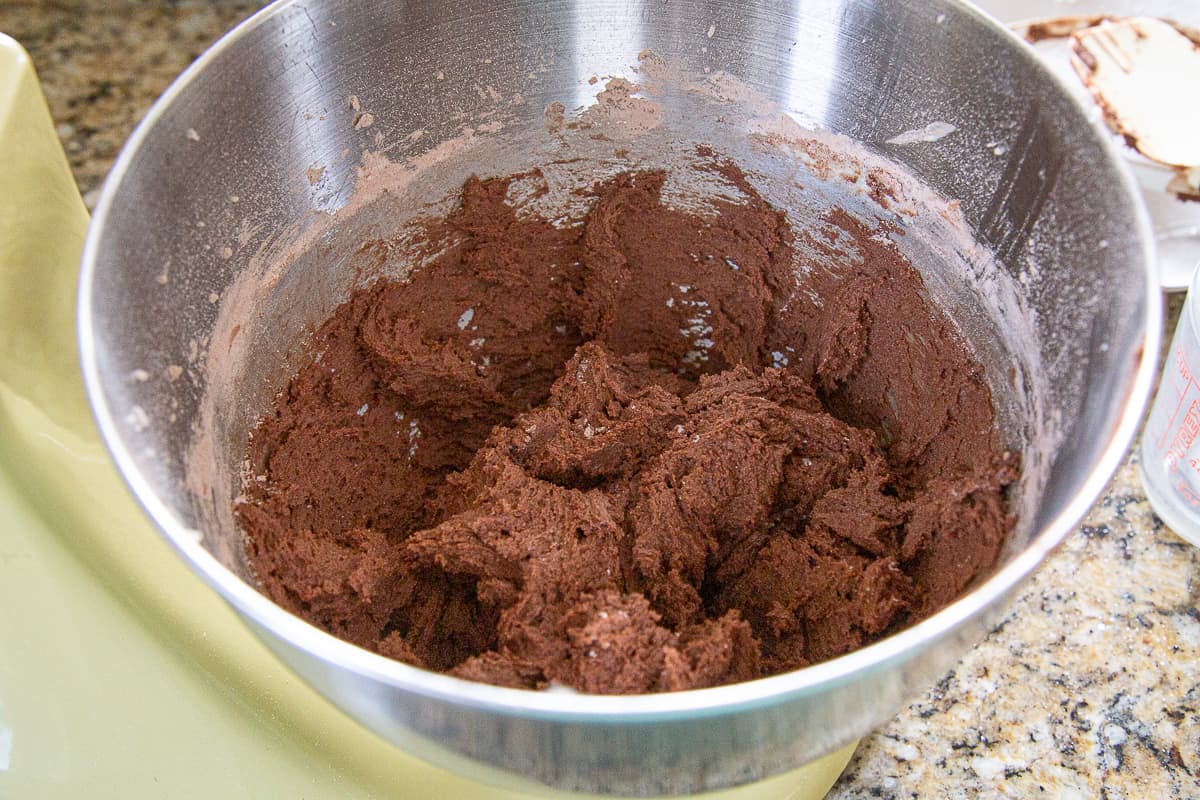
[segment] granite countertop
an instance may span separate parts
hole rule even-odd
[[[890,722],[864,740],[830,797],[838,799],[932,797],[1179,798],[1200,796],[1200,553],[1163,526],[1147,503],[1138,478],[1134,454],[1123,465],[1094,510],[1022,590],[1001,623],[948,674]],[[257,7],[256,2],[148,2],[89,0],[10,2],[0,5],[0,29],[23,43],[35,61],[64,147],[88,205],[133,125],[168,83],[215,38]],[[1176,297],[1169,320],[1179,314]]]

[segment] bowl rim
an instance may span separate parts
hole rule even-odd
[[[84,244],[77,296],[77,335],[84,386],[99,433],[128,488],[164,538],[202,579],[250,622],[312,656],[392,688],[456,705],[514,717],[591,724],[646,724],[741,713],[817,694],[905,661],[996,606],[1057,547],[1091,509],[1128,452],[1153,388],[1162,333],[1162,300],[1156,273],[1153,230],[1129,169],[1110,137],[1093,136],[1129,199],[1141,245],[1146,298],[1143,310],[1145,322],[1135,368],[1123,386],[1124,410],[1100,456],[1069,502],[1035,534],[1022,552],[954,602],[916,624],[850,653],[790,672],[717,687],[640,695],[590,695],[507,688],[458,678],[398,662],[343,641],[283,609],[222,564],[195,540],[194,533],[156,493],[119,434],[116,417],[105,395],[95,338],[92,300],[103,231],[123,179],[156,124],[210,63],[262,24],[301,0],[276,0],[225,33],[173,81],[152,106],[123,147],[102,188]],[[1061,81],[1012,30],[965,0],[942,0],[943,6],[1008,39],[1014,58],[1024,59],[1069,98],[1084,119],[1085,112]]]

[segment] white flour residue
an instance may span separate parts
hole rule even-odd
[[[937,141],[957,131],[957,126],[941,121],[934,121],[921,128],[906,131],[886,140],[887,144],[904,145]]]

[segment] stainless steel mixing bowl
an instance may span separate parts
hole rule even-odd
[[[785,770],[826,754],[871,730],[944,671],[995,621],[1015,587],[1078,522],[1110,478],[1132,438],[1151,383],[1161,320],[1148,225],[1120,161],[1064,90],[1017,40],[974,9],[953,0],[805,0],[751,3],[642,0],[456,3],[329,0],[299,0],[272,5],[216,44],[168,90],[124,148],[99,201],[82,259],[80,344],[87,387],[103,436],[135,495],[177,550],[287,664],[343,710],[403,747],[452,767],[462,756],[557,787],[628,794],[679,793],[735,785]],[[461,124],[490,99],[506,98],[506,130],[542,129],[548,102],[587,103],[596,94],[590,76],[625,73],[644,48],[696,75],[717,69],[756,94],[894,159],[959,206],[966,223],[1032,312],[1030,363],[1040,364],[1035,403],[1045,413],[1018,425],[1035,440],[1060,432],[1039,468],[1046,480],[1027,488],[1024,519],[995,572],[933,618],[849,655],[799,671],[743,684],[683,693],[615,698],[518,691],[465,682],[396,663],[338,641],[277,607],[254,589],[238,553],[236,532],[215,527],[206,509],[227,507],[236,487],[213,484],[198,496],[187,472],[208,380],[200,355],[234,343],[210,338],[247,254],[272,245],[284,230],[345,203],[356,187],[358,154],[379,139],[399,158],[462,135]],[[218,406],[212,457],[237,467],[245,432],[262,394]],[[288,343],[268,337],[250,342],[247,358],[278,387]],[[279,286],[348,268],[344,260],[299,260],[270,277]],[[957,129],[937,142],[888,143],[898,132],[923,129],[938,120]],[[375,124],[347,107],[351,94]]]

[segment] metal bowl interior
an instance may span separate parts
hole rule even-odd
[[[829,753],[873,728],[948,667],[1002,610],[1007,596],[1081,518],[1107,482],[1131,440],[1151,385],[1161,319],[1148,224],[1119,158],[1064,89],[1016,39],[973,9],[952,0],[821,0],[811,3],[602,2],[404,3],[294,0],[273,5],[235,30],[196,62],[159,101],[124,149],[102,194],[85,248],[80,290],[80,341],[86,385],[102,433],[132,491],[175,547],[286,663],[347,713],[409,750],[448,765],[463,756],[561,788],[628,794],[675,794],[730,786],[774,774]],[[675,126],[755,164],[773,198],[802,216],[807,200],[770,184],[784,156],[748,146],[742,119],[787,113],[807,124],[855,140],[863,158],[884,158],[935,195],[956,201],[967,243],[946,227],[909,237],[910,257],[984,360],[1010,441],[1023,450],[1030,475],[1019,499],[1021,522],[994,573],[938,615],[867,648],[794,673],[716,689],[629,698],[591,697],[501,689],[425,672],[354,648],[286,613],[254,590],[229,513],[246,432],[286,375],[294,345],[344,297],[358,274],[351,243],[378,228],[403,191],[359,207],[364,151],[437,165],[409,181],[414,198],[475,170],[498,173],[542,152],[524,145],[545,133],[546,105],[589,106],[602,86],[592,76],[629,75],[646,50],[676,71],[726,88],[705,98],[727,109],[719,126],[701,121],[696,92],[665,90],[655,99]],[[908,146],[887,141],[935,122],[954,125],[953,134]],[[216,385],[211,354],[232,350],[237,339],[236,379]],[[458,156],[434,159],[472,128],[498,121],[496,137],[476,136]],[[262,302],[237,305],[250,275]],[[218,480],[193,474],[198,459],[211,465]],[[1011,308],[981,285],[1010,289]],[[642,138],[666,152],[670,136]]]

